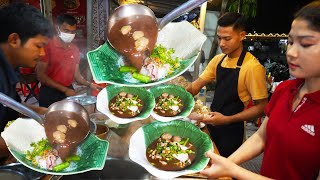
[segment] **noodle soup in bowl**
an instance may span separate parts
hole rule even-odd
[[[189,122],[178,120],[173,120],[175,121],[165,122],[155,121],[155,122],[145,125],[137,130],[131,137],[129,147],[129,156],[131,160],[137,163],[143,167],[151,174],[161,179],[169,179],[188,174],[196,173],[204,169],[208,163],[210,159],[205,156],[205,152],[209,151],[213,151],[213,146],[212,142],[210,138],[207,134],[203,132],[196,126]],[[153,150],[153,146],[155,142],[159,144],[165,144],[164,138],[169,134],[173,136],[170,141],[175,141],[175,137],[181,137],[179,148],[185,146],[188,148],[184,150],[190,152],[190,164],[182,165],[180,169],[174,169],[172,170],[163,168],[156,166],[154,162],[150,160],[149,155],[153,156],[154,154],[156,160],[156,156],[158,156],[158,152],[149,152]],[[169,156],[159,155],[169,159],[171,159],[167,161],[163,159],[159,160],[164,164],[177,163],[176,159],[180,159],[187,153],[174,153],[171,155],[175,158],[170,158]],[[176,149],[174,146],[170,149]],[[162,140],[158,140],[161,138]],[[173,144],[177,142],[173,142]]]
[[[166,85],[161,85],[153,87],[148,90],[149,91],[154,95],[155,99],[155,107],[151,113],[151,114],[154,118],[155,119],[159,121],[166,122],[178,119],[185,118],[190,114],[194,106],[194,101],[193,96],[182,87],[177,85],[171,84],[164,84]]]
[[[97,110],[108,116],[111,120],[118,124],[127,124],[138,120],[142,120],[148,118],[155,104],[154,98],[152,93],[148,92],[145,88],[139,87],[126,87],[115,85],[109,85],[98,94],[97,99]],[[131,112],[135,112],[132,115]]]

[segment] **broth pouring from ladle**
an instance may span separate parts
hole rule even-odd
[[[44,118],[29,108],[15,101],[15,100],[0,92],[0,103],[29,117],[35,120],[40,124],[44,126],[49,142],[56,148],[59,153],[59,156],[63,159],[68,156],[75,151],[76,147],[84,140],[89,133],[89,116],[85,108],[79,104],[73,101],[61,101],[54,103],[48,108],[48,112],[44,116]],[[65,125],[65,128],[61,127]],[[64,135],[63,142],[62,139]]]
[[[154,14],[152,10],[147,7],[143,5],[137,4],[129,4],[123,5],[115,9],[115,10],[109,19],[107,32],[108,40],[114,49],[118,50],[117,51],[128,59],[130,64],[140,70],[143,65],[145,60],[148,56],[145,55],[151,53],[156,43],[158,35],[158,31],[162,29],[166,25],[173,20],[182,14],[190,11],[205,2],[207,0],[189,0],[169,13],[158,21]],[[139,36],[135,36],[136,33]]]

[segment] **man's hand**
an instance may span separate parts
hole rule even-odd
[[[37,113],[42,115],[47,113],[48,109],[49,108],[37,106],[36,105],[32,105],[24,103],[21,103],[24,105],[28,107]]]
[[[36,113],[41,114],[42,114],[42,115],[47,113],[48,109],[49,108],[42,107],[38,107],[38,112]]]
[[[202,121],[204,117],[204,115],[199,113],[193,112],[189,114],[191,115],[188,116],[188,118],[193,120]]]
[[[202,78],[198,78],[187,87],[186,90],[192,94],[194,96],[199,93],[200,89],[208,83],[210,83],[206,81],[201,79]]]
[[[211,112],[207,114],[202,114],[194,112],[193,112],[187,117],[190,119],[205,123],[205,124],[218,125],[228,124],[229,122],[228,116],[224,116],[224,115],[218,112]]]
[[[69,88],[64,92],[66,96],[75,96],[76,94],[75,90]]]
[[[101,90],[104,88],[96,84],[91,83],[89,87],[92,89],[97,90]]]
[[[224,116],[224,115],[218,112],[211,112],[205,116],[204,117],[201,121],[206,124],[217,125],[219,125],[228,124],[229,122],[228,116]]]

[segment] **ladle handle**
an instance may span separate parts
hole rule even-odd
[[[176,18],[181,15],[192,10],[198,6],[202,4],[208,0],[190,0],[186,2],[172,11],[162,18],[160,20],[158,23],[158,27],[160,31],[163,27]]]
[[[4,105],[5,106],[7,106],[16,111],[29,117],[34,119],[41,124],[43,124],[43,118],[38,114],[29,108],[25,106],[6,95],[0,92],[0,103]]]

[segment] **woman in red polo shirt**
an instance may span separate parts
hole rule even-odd
[[[290,72],[296,79],[283,82],[278,86],[265,110],[267,116],[263,123],[257,132],[246,141],[239,149],[226,159],[211,152],[207,152],[207,156],[211,158],[211,166],[201,172],[202,174],[211,178],[215,178],[223,176],[230,176],[239,179],[252,179],[256,180],[261,179],[293,180],[297,179],[310,180],[320,179],[319,171],[320,167],[320,61],[320,1],[316,0],[302,8],[296,15],[291,27],[288,40],[287,59]],[[262,153],[264,151],[264,155],[260,175],[256,174],[244,169],[237,165],[249,160]]]

